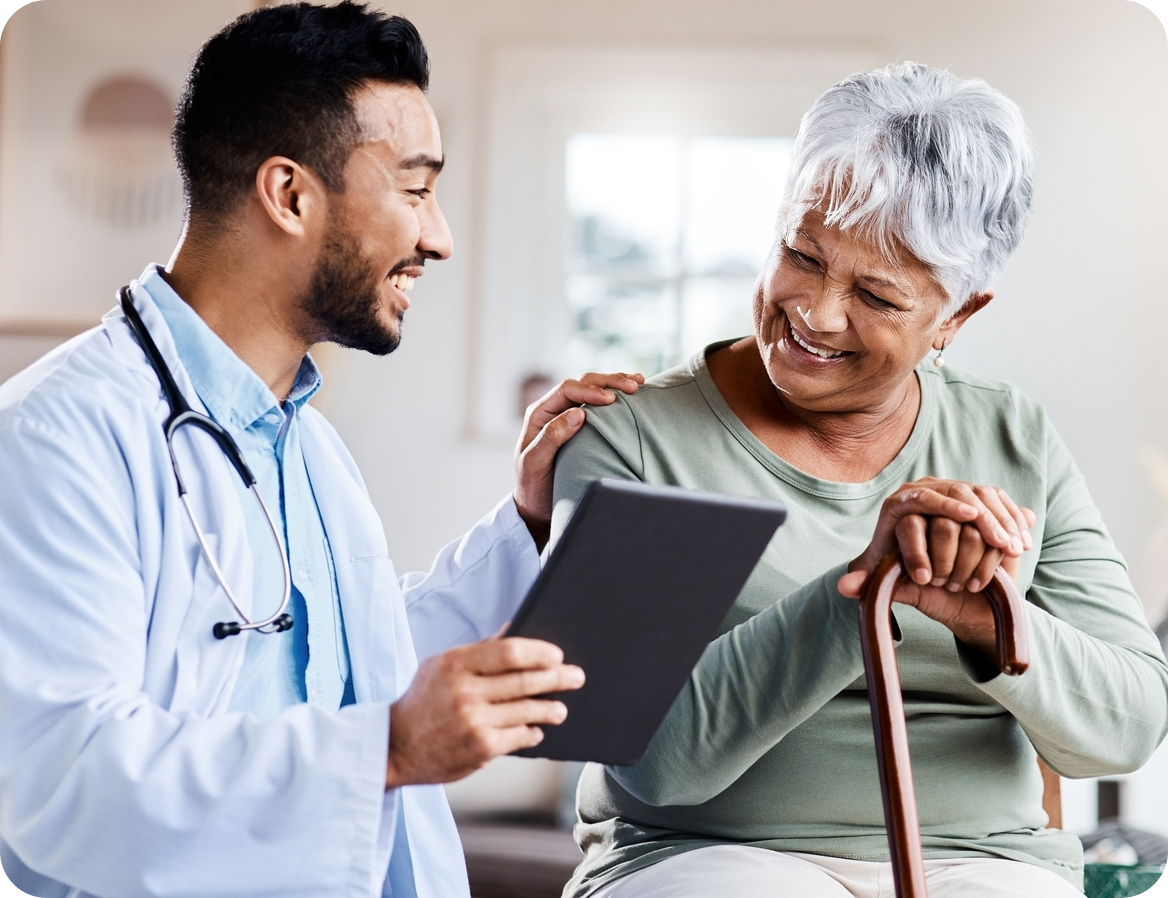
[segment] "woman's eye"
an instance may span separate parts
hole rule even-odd
[[[784,251],[793,262],[801,267],[811,269],[815,269],[819,267],[819,262],[812,257],[800,252],[789,245],[784,244]]]
[[[860,289],[857,292],[864,302],[874,308],[881,309],[893,309],[897,308],[894,304],[885,300],[866,290]]]

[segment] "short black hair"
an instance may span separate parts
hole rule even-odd
[[[253,185],[257,169],[264,160],[277,155],[286,156],[317,173],[331,193],[344,191],[343,167],[362,136],[351,95],[365,83],[375,81],[415,85],[424,92],[429,84],[429,60],[419,33],[407,19],[370,10],[366,6],[347,0],[331,7],[300,3],[263,8],[242,15],[205,43],[195,59],[177,109],[173,135],[175,157],[184,185],[189,215],[216,219],[233,211]]]

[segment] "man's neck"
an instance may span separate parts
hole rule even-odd
[[[221,240],[209,248],[185,235],[162,276],[175,291],[223,341],[226,345],[266,383],[276,397],[283,401],[291,391],[301,364],[311,344],[296,330],[298,310],[294,292],[289,289],[289,281],[299,281],[251,263],[257,256]]]

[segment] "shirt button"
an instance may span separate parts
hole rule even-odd
[[[265,415],[264,419],[267,423],[272,424],[278,424],[281,420],[280,416],[274,413],[270,413]]]

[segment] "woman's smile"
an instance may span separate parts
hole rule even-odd
[[[784,332],[780,342],[790,357],[797,363],[822,368],[829,367],[843,362],[856,353],[850,351],[837,349],[818,342],[802,332],[794,325],[789,316],[784,314]]]

